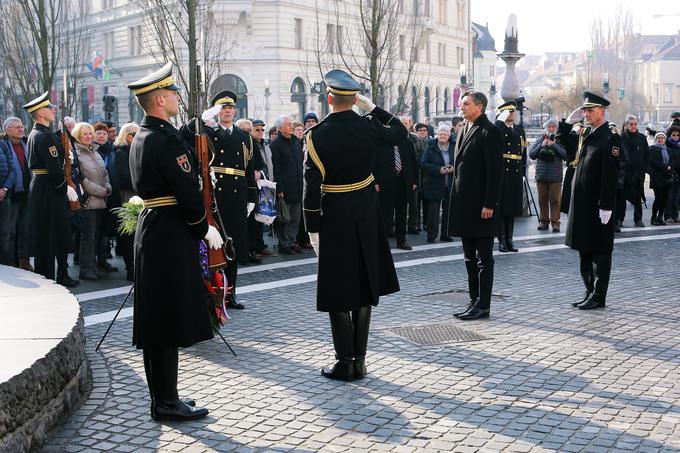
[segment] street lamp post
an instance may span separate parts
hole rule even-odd
[[[265,107],[264,105],[265,113],[265,123],[269,125],[269,117],[270,105],[269,98],[271,94],[269,87],[269,79],[265,79],[264,83],[265,85],[265,90],[264,94],[265,98]]]
[[[604,72],[603,77],[602,91],[605,98],[608,98],[608,94],[610,90],[609,84],[608,73]],[[609,118],[609,109],[605,109],[605,114],[607,121]]]
[[[539,126],[543,126],[542,125],[544,122],[543,116],[544,108],[544,97],[545,96],[541,95],[540,100],[540,104],[541,108],[540,113],[540,122]]]
[[[548,114],[550,120],[552,117],[552,99],[548,100]]]

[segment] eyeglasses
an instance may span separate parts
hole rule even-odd
[[[256,128],[258,127],[254,128],[254,131],[260,132],[264,132],[264,128]]]
[[[136,133],[137,132],[131,132],[133,133],[129,133],[128,135],[134,137],[135,137]]]

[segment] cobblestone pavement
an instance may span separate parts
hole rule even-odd
[[[47,452],[112,451],[295,451],[393,451],[398,452],[473,451],[588,451],[680,451],[680,332],[678,263],[680,240],[679,228],[632,230],[618,237],[606,310],[580,311],[569,305],[582,294],[576,252],[560,247],[563,237],[547,235],[518,243],[522,253],[497,255],[491,319],[471,322],[456,321],[450,314],[466,302],[466,281],[460,246],[422,250],[396,255],[402,292],[383,298],[374,313],[367,360],[369,376],[355,383],[332,382],[320,376],[320,368],[334,361],[327,316],[315,311],[315,282],[308,282],[244,293],[241,297],[248,309],[234,312],[223,333],[239,356],[233,357],[219,339],[204,342],[180,352],[180,395],[194,398],[212,412],[206,420],[159,424],[151,420],[141,354],[131,346],[131,318],[118,319],[99,353],[93,350],[109,322],[87,326],[88,354],[95,380],[91,397],[42,449]],[[239,283],[244,286],[315,274],[315,263],[243,275]],[[124,295],[82,302],[85,316],[115,310],[123,300]],[[430,334],[428,345],[403,336],[409,326]],[[452,335],[446,343],[435,344],[445,335]],[[525,230],[535,233],[535,219]],[[476,337],[456,342],[456,337]]]

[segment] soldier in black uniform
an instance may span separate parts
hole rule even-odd
[[[621,149],[621,139],[616,129],[610,129],[610,125],[605,119],[605,108],[611,103],[604,98],[589,92],[584,92],[584,104],[575,110],[566,120],[561,121],[558,130],[558,138],[563,142],[570,142],[577,147],[576,161],[572,164],[576,168],[572,185],[572,192],[565,243],[573,249],[579,251],[580,261],[580,272],[586,289],[584,297],[571,305],[583,309],[604,308],[609,281],[614,238],[614,221],[611,217],[616,205],[616,197]],[[578,135],[571,134],[572,125],[585,117],[588,126],[581,129]]]
[[[205,210],[198,183],[196,161],[177,130],[168,120],[178,113],[179,97],[172,73],[172,67],[169,62],[161,69],[127,86],[134,93],[145,114],[130,150],[130,172],[134,189],[144,201],[145,208],[140,215],[135,236],[134,249],[135,282],[133,329],[133,345],[143,350],[145,370],[151,397],[151,415],[154,420],[187,420],[200,418],[208,415],[208,410],[194,407],[195,402],[180,400],[177,392],[178,347],[186,347],[214,337],[201,272],[198,242],[204,238],[211,248],[219,248],[223,241],[218,231],[207,223]]]
[[[496,126],[500,129],[503,136],[503,154],[504,172],[499,201],[499,230],[498,234],[499,250],[503,252],[516,252],[519,250],[514,246],[513,239],[515,217],[522,215],[523,203],[523,179],[526,168],[526,136],[524,128],[520,125],[514,124],[517,104],[515,101],[508,101],[499,107],[500,112],[497,117]]]
[[[68,201],[78,201],[77,192],[66,183],[64,168],[65,160],[65,152],[57,135],[48,127],[55,118],[56,107],[50,103],[48,91],[22,107],[31,115],[35,123],[28,137],[29,165],[33,175],[29,190],[28,209],[28,229],[29,255],[35,257],[35,271],[49,279],[55,279],[55,258],[58,258],[59,264],[56,282],[69,287],[77,286],[77,282],[68,276],[66,265],[66,255],[73,250]]]
[[[348,381],[362,378],[366,375],[365,358],[372,305],[377,306],[379,297],[400,290],[389,246],[382,222],[372,171],[379,152],[392,151],[394,146],[406,139],[408,132],[399,120],[375,105],[366,97],[359,95],[360,84],[344,71],[334,70],[325,75],[325,80],[329,93],[328,100],[333,112],[306,133],[307,157],[305,167],[306,185],[303,206],[306,226],[312,243],[319,258],[317,296],[317,310],[329,313],[333,340],[337,361],[333,367],[321,371],[327,378]],[[354,103],[370,113],[363,117],[351,110]]]
[[[212,143],[215,154],[211,167],[217,178],[215,193],[217,204],[227,235],[233,239],[238,264],[245,265],[250,262],[248,235],[248,217],[254,208],[257,200],[257,189],[252,154],[253,146],[252,137],[235,126],[233,122],[237,97],[232,91],[223,91],[216,94],[211,101],[212,107],[201,115],[206,126],[205,131]],[[237,265],[235,260],[227,268],[228,283],[232,288],[227,307],[243,310],[244,305],[239,303],[236,295]],[[185,140],[193,147],[195,137],[194,132],[195,120],[191,120],[179,130]],[[217,115],[218,121],[213,121]]]

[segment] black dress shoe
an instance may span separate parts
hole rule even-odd
[[[582,299],[576,302],[574,302],[571,304],[573,307],[577,307],[582,304],[586,302],[590,297],[592,293],[586,290],[586,291]]]
[[[233,300],[230,298],[227,303],[227,306],[228,308],[237,309],[241,310],[245,308],[245,306],[237,301]]]
[[[462,315],[458,316],[458,319],[463,320],[473,320],[477,319],[488,318],[490,314],[490,309],[481,309],[476,306],[472,310]]]
[[[129,270],[127,271],[126,272],[126,279],[131,282],[134,282],[134,271],[130,270]]]
[[[112,265],[106,261],[100,261],[98,264],[98,269],[107,272],[111,273],[114,272],[118,272],[118,268]]]
[[[443,237],[440,237],[440,241],[443,242],[453,242],[453,238],[445,236],[441,236]]]
[[[503,253],[504,253],[508,252],[508,248],[506,244],[505,240],[499,240],[499,251]]]
[[[254,264],[258,264],[262,263],[262,260],[256,257],[254,253],[250,253],[249,256],[249,262]]]
[[[592,309],[603,308],[606,306],[604,300],[595,299],[592,295],[586,302],[578,306],[579,309],[587,310]]]
[[[355,379],[355,369],[354,360],[339,359],[331,368],[325,368],[321,370],[321,374],[329,379],[346,381],[347,382],[351,381]]]
[[[506,239],[507,250],[510,252],[518,252],[518,250],[514,245],[512,241],[512,239]]]
[[[434,243],[436,242],[436,238],[427,238],[427,242],[430,243]]]
[[[367,373],[367,370],[365,364],[365,358],[355,358],[354,365],[354,378],[357,379],[363,379]]]
[[[419,230],[417,229],[408,229],[408,234],[415,235],[419,235]]]
[[[179,400],[165,402],[161,401],[156,401],[152,402],[151,411],[152,418],[157,421],[168,420],[184,421],[187,420],[194,420],[202,418],[208,415],[209,411],[204,408],[198,408],[188,405],[185,401]]]
[[[479,301],[479,297],[471,300],[470,299],[469,303],[466,308],[465,308],[461,311],[457,312],[453,314],[454,317],[458,317],[462,315],[466,314],[472,310],[476,305]]]
[[[195,400],[190,399],[186,399],[181,401],[185,402],[184,403],[192,407],[195,407],[196,405],[196,404]]]
[[[283,247],[279,249],[279,253],[285,255],[295,255],[295,251],[288,247]]]
[[[76,287],[77,287],[81,281],[70,278],[70,276],[63,276],[65,277],[60,277],[56,279],[57,284],[62,285],[62,286],[71,288]]]
[[[412,245],[411,247],[408,243],[404,241],[397,244],[397,248],[404,250],[412,250]]]

